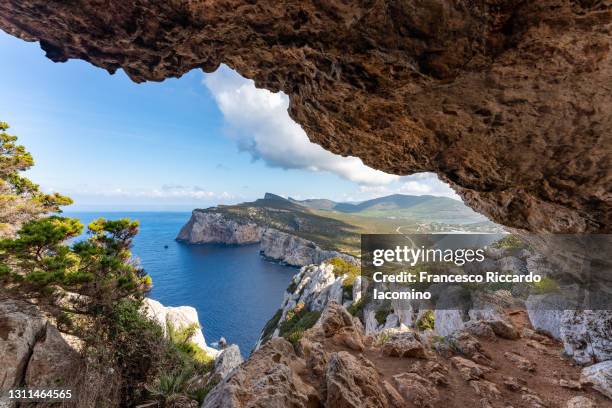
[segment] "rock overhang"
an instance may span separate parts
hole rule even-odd
[[[261,87],[286,93],[290,99],[289,113],[305,130],[312,141],[335,153],[360,157],[368,166],[399,175],[433,170],[460,194],[467,204],[497,222],[519,230],[560,233],[610,232],[612,223],[612,118],[611,59],[612,1],[545,0],[536,2],[497,0],[478,2],[430,0],[340,2],[247,0],[144,2],[105,1],[51,2],[39,0],[7,0],[0,5],[0,29],[31,42],[38,40],[50,59],[60,62],[72,58],[84,59],[112,73],[121,68],[136,82],[164,80],[198,68],[211,73],[223,62]]]

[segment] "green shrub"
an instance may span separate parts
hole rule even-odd
[[[536,293],[540,294],[544,294],[558,291],[560,287],[558,283],[553,279],[549,277],[543,277],[540,282],[534,283],[533,284],[534,289]]]
[[[377,322],[381,325],[385,324],[388,315],[391,314],[391,310],[384,308],[385,309],[380,309],[375,312],[375,318]]]
[[[190,340],[196,333],[196,331],[200,329],[199,325],[195,323],[179,329],[174,327],[169,323],[167,325],[167,332],[169,340],[179,353],[185,354],[183,358],[187,357],[192,359],[196,362],[202,364],[204,367],[214,365],[214,358],[206,353],[207,352]]]
[[[503,238],[497,241],[490,246],[500,249],[516,249],[523,248],[526,246],[521,239],[514,235],[508,235]]]
[[[433,311],[429,310],[423,314],[423,315],[416,323],[416,327],[420,330],[433,330],[435,327],[435,315]]]
[[[185,395],[187,392],[189,381],[193,376],[193,372],[189,369],[184,369],[177,372],[161,373],[151,385],[147,386],[147,390],[151,393],[151,395],[165,403],[180,395]]]
[[[292,280],[290,284],[286,290],[289,293],[294,293],[297,288],[297,284],[296,282]]]
[[[348,286],[352,286],[356,278],[356,277],[360,275],[360,267],[345,260],[339,257],[335,257],[328,260],[326,262],[334,266],[333,274],[337,277],[348,275],[343,282],[343,285]]]
[[[299,305],[287,313],[285,320],[280,324],[279,331],[280,336],[291,342],[295,347],[302,337],[304,332],[315,325],[322,313],[318,311],[306,311],[304,307],[299,308]]]
[[[347,310],[351,315],[355,316],[360,317],[362,313],[364,305],[364,300],[362,297],[359,301],[355,302],[354,302],[349,306]]]
[[[262,343],[268,342],[272,336],[281,318],[282,314],[282,309],[278,309],[272,318],[267,322],[262,331]]]
[[[219,382],[218,380],[214,379],[208,382],[204,387],[194,389],[189,391],[189,395],[192,399],[197,400],[199,405],[201,405],[206,397],[210,392]]]
[[[385,344],[390,338],[390,334],[384,331],[383,331],[376,336],[375,340],[375,344],[380,347],[381,346]]]
[[[60,312],[56,319],[56,324],[59,330],[64,331],[72,331],[74,325],[72,317],[68,312],[64,311]]]

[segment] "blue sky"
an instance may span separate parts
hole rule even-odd
[[[275,94],[255,88],[252,82],[225,67],[212,74],[193,71],[179,79],[169,79],[161,83],[133,84],[121,70],[112,75],[83,61],[75,60],[58,64],[47,59],[37,43],[26,43],[0,31],[2,94],[0,98],[0,119],[11,124],[10,133],[15,134],[34,156],[36,165],[27,175],[47,191],[58,191],[71,196],[75,201],[74,209],[187,209],[255,199],[268,191],[298,198],[325,198],[355,201],[393,193],[442,195],[456,198],[452,190],[431,174],[397,177],[368,168],[359,159],[336,156],[309,142],[301,128],[291,120],[286,112],[288,98],[283,94]]]

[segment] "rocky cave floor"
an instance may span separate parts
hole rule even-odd
[[[365,336],[360,322],[339,305],[332,303],[325,310],[318,324],[306,332],[295,348],[283,338],[276,338],[267,343],[231,376],[214,389],[204,403],[204,407],[234,406],[239,407],[270,407],[274,406],[301,407],[369,407],[520,408],[564,407],[573,408],[610,407],[612,403],[580,378],[581,367],[564,355],[561,343],[533,331],[524,310],[508,311],[508,318],[514,326],[494,331],[485,324],[475,325],[469,330],[452,335],[450,343],[434,336],[429,337],[410,331],[387,332],[385,338]]]

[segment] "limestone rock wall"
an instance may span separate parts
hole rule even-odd
[[[253,223],[242,224],[227,218],[219,213],[203,212],[195,210],[187,224],[183,226],[176,239],[194,244],[209,243],[236,244],[250,244],[259,242],[261,240],[262,228]]]
[[[7,298],[1,298],[0,303],[0,407],[11,407],[15,406],[14,402],[5,398],[5,392],[11,388],[28,387],[32,388],[41,387],[50,387],[60,384],[70,384],[74,370],[80,362],[77,351],[63,335],[52,325],[48,321],[37,307],[24,301]]]
[[[314,264],[318,264],[330,258],[339,257],[350,262],[355,262],[354,258],[348,255],[335,251],[323,250],[313,242],[272,228],[266,228],[263,232],[261,238],[261,253],[265,256],[295,266],[301,266]]]
[[[158,322],[165,332],[169,325],[178,330],[194,324],[198,325],[198,328],[190,339],[194,343],[209,354],[214,357],[218,356],[219,350],[209,347],[206,343],[196,309],[190,306],[167,307],[155,300],[148,298],[144,299],[143,307],[146,315]]]
[[[241,245],[259,243],[261,252],[265,257],[294,266],[301,266],[320,263],[334,257],[339,257],[351,262],[355,262],[354,258],[336,251],[324,250],[313,242],[285,232],[252,223],[241,223],[220,213],[210,212],[205,212],[194,210],[190,219],[182,228],[178,235],[177,240],[193,244],[216,243],[232,245]]]

